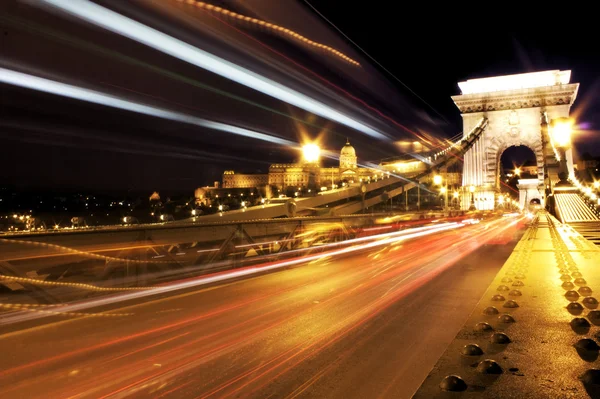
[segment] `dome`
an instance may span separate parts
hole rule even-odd
[[[356,155],[356,153],[354,147],[350,145],[349,141],[347,141],[347,142],[341,150],[340,155],[343,156],[348,156],[355,157]]]

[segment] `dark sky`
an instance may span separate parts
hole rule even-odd
[[[362,63],[360,69],[271,32],[198,10],[172,0],[129,1],[103,0],[98,3],[320,100],[399,140],[414,140],[414,132],[449,138],[462,131],[461,118],[450,97],[459,93],[457,82],[474,78],[553,69],[572,70],[572,81],[582,84],[574,107],[579,125],[587,129],[574,139],[577,147],[600,155],[596,133],[600,128],[600,104],[598,98],[600,60],[591,12],[574,6],[570,15],[557,15],[553,9],[524,13],[511,7],[475,12],[458,7],[443,10],[424,3],[405,6],[391,2],[368,3],[309,0],[311,4],[345,34],[346,38],[302,1],[231,0],[213,2],[226,9],[282,25],[315,41],[332,46]],[[93,189],[186,190],[218,180],[224,168],[247,172],[265,171],[270,162],[291,162],[298,154],[273,144],[91,104],[0,84],[0,182],[24,188],[86,188]],[[349,137],[361,160],[375,161],[399,153],[395,147],[272,98],[127,39],[73,19],[15,0],[0,2],[0,66],[108,93],[122,98],[280,136],[299,142],[303,135],[320,138],[325,148],[337,151]],[[391,122],[356,101],[356,97],[395,121]]]

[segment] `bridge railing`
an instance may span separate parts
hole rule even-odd
[[[75,234],[36,234],[0,239],[0,283],[10,301],[17,303],[60,303],[110,293],[114,290],[131,290],[180,279],[268,262],[275,262],[288,258],[313,254],[352,244],[352,240],[379,233],[382,228],[390,231],[427,224],[442,213],[408,213],[402,219],[390,218],[390,214],[354,215],[338,217],[324,217],[290,218],[262,221],[189,225],[152,226],[133,229],[116,229]]]

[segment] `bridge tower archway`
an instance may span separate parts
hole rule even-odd
[[[473,204],[477,210],[495,210],[500,189],[500,156],[508,147],[523,145],[529,147],[534,152],[538,169],[538,187],[544,192],[551,189],[554,183],[558,181],[558,163],[548,130],[548,124],[552,119],[569,116],[570,108],[576,97],[579,83],[570,83],[570,71],[554,71],[547,71],[469,80],[458,83],[462,94],[451,97],[461,112],[463,123],[463,136],[467,135],[484,116],[489,122],[487,127],[478,140],[464,155],[462,183],[464,192],[471,192],[470,196],[465,195],[461,204],[462,209],[469,209]],[[572,150],[567,150],[566,154],[569,171],[573,172]]]

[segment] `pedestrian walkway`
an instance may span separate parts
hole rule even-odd
[[[531,224],[461,330],[439,360],[414,396],[418,398],[600,398],[600,362],[598,358],[600,347],[600,312],[595,296],[600,294],[600,248],[587,240],[573,229],[542,210],[536,215]]]
[[[600,222],[573,222],[568,224],[585,238],[590,241],[594,243],[595,245],[600,246]]]
[[[559,193],[554,195],[556,202],[556,206],[559,218],[563,223],[580,222],[588,222],[599,221],[600,219],[597,214],[592,211],[578,193]]]

